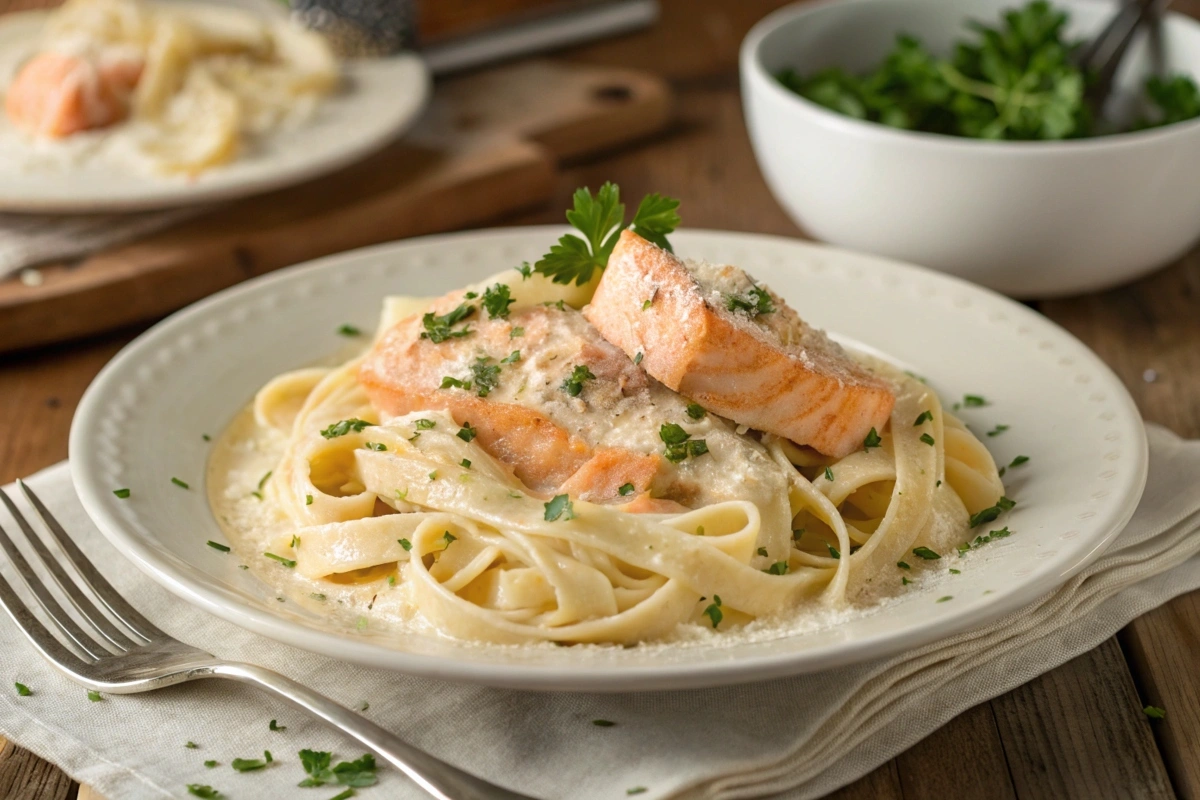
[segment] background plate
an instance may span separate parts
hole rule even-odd
[[[26,154],[29,150],[0,109],[0,211],[71,213],[127,211],[198,204],[250,195],[302,182],[357,161],[398,137],[414,122],[429,97],[429,76],[423,61],[415,55],[403,54],[387,58],[344,61],[342,88],[322,101],[308,120],[292,129],[277,131],[261,138],[231,163],[206,171],[194,179],[139,173],[98,159],[69,166],[50,163],[29,163]],[[0,16],[0,97],[25,57],[33,51],[48,12],[32,11]],[[259,3],[253,8],[279,14],[280,5]]]
[[[1141,417],[1121,383],[1086,346],[1035,312],[986,290],[929,270],[780,237],[708,231],[681,231],[671,238],[680,255],[740,265],[784,296],[808,321],[924,375],[949,403],[965,393],[985,395],[991,405],[960,412],[976,432],[1007,423],[1009,431],[984,441],[1002,464],[1023,453],[1032,461],[1007,476],[1008,492],[1020,505],[1003,520],[1015,533],[953,563],[962,575],[941,574],[869,615],[811,633],[730,646],[521,649],[412,636],[390,640],[357,631],[328,629],[320,620],[274,601],[274,592],[203,542],[221,537],[202,486],[208,447],[200,434],[216,434],[275,374],[327,358],[347,347],[335,329],[346,322],[371,331],[385,293],[437,294],[538,256],[563,232],[559,227],[532,227],[429,237],[337,255],[244,283],[179,312],[129,344],[97,377],[80,403],[70,434],[71,469],[82,503],[111,542],[155,580],[198,607],[268,637],[340,659],[417,674],[529,689],[640,690],[718,685],[788,675],[889,655],[995,619],[1047,593],[1095,557],[1132,515],[1146,480],[1147,448]],[[168,482],[173,474],[191,483],[187,493]],[[132,487],[131,499],[117,500],[113,488]]]

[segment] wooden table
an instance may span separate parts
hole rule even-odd
[[[1177,599],[1139,619],[1095,649],[1021,687],[966,711],[919,745],[833,795],[844,800],[903,798],[1200,798],[1200,596],[1198,592]],[[664,0],[662,22],[653,30],[573,50],[562,57],[581,62],[639,67],[658,71],[670,80],[678,97],[677,122],[662,136],[566,169],[553,203],[497,224],[559,223],[573,188],[613,179],[630,199],[654,190],[682,198],[685,225],[803,236],[771,198],[753,160],[742,118],[736,67],[738,44],[750,25],[781,2],[767,0]],[[1092,347],[1121,376],[1147,420],[1161,423],[1187,437],[1200,435],[1200,250],[1134,285],[1103,293],[1032,304]],[[0,358],[0,482],[8,482],[66,457],[68,425],[83,390],[100,368],[140,330],[129,330],[85,342]],[[11,744],[0,749],[0,798],[97,797],[51,765]],[[1166,719],[1150,723],[1141,710],[1150,703],[1167,709]],[[0,0],[0,10],[43,4],[42,0]],[[1200,17],[1200,0],[1177,0],[1174,6]],[[1156,370],[1157,380],[1144,380],[1147,369]]]

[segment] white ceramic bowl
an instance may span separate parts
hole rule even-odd
[[[794,220],[811,234],[831,243],[926,265],[1019,297],[1041,297],[1090,291],[1125,282],[1178,258],[1200,239],[1200,119],[1142,132],[1063,142],[993,142],[897,130],[843,116],[808,101],[781,86],[772,75],[789,66],[804,75],[834,65],[859,73],[875,67],[892,47],[897,32],[910,32],[935,52],[947,52],[952,42],[964,38],[967,18],[995,23],[1003,9],[1021,4],[1020,0],[836,0],[785,7],[760,21],[744,39],[740,59],[744,112],[758,163],[772,192]],[[1200,77],[1200,23],[1172,13],[1167,19],[1164,37],[1166,70]],[[1106,23],[1116,6],[1108,2],[1054,0],[1071,13],[1070,37],[1090,37]],[[1148,48],[1138,39],[1118,75],[1117,91],[1131,96],[1149,72]]]

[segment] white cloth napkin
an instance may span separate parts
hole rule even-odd
[[[1162,428],[1150,427],[1151,475],[1141,506],[1125,530],[1093,565],[1050,596],[1000,622],[897,657],[825,673],[724,689],[616,695],[528,693],[456,684],[355,667],[267,640],[198,611],[159,587],[122,557],[90,526],[74,495],[65,464],[52,467],[29,481],[122,594],[155,623],[174,636],[221,656],[255,662],[280,671],[354,708],[370,702],[365,714],[440,758],[538,798],[618,798],[634,787],[647,788],[639,797],[735,798],[782,792],[789,798],[815,798],[857,778],[909,747],[965,709],[1030,680],[1097,645],[1137,616],[1180,594],[1200,587],[1200,442],[1184,442]],[[7,618],[0,617],[0,733],[43,756],[110,798],[186,797],[186,783],[210,784],[228,798],[330,798],[341,787],[295,788],[304,775],[296,755],[301,748],[333,751],[336,759],[355,759],[363,749],[254,689],[219,681],[197,682],[149,694],[108,697],[98,703],[42,662]],[[424,797],[395,771],[380,769],[380,785],[358,791],[361,798]],[[259,757],[269,748],[276,761],[258,772],[234,773],[230,759]],[[27,684],[34,694],[18,698],[13,680]],[[614,727],[595,727],[593,719],[612,720]],[[268,730],[272,718],[287,730]]]
[[[154,233],[200,212],[196,207],[124,214],[57,215],[0,213],[0,280],[40,264],[79,257]],[[29,277],[29,282],[36,282],[36,277]]]

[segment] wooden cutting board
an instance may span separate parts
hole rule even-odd
[[[15,279],[0,282],[0,353],[65,340],[159,317],[246,278],[327,254],[394,239],[472,227],[549,199],[558,162],[610,149],[663,128],[670,115],[670,93],[663,80],[646,73],[621,69],[584,67],[538,61],[468,75],[437,85],[431,106],[411,133],[379,154],[338,173],[294,187],[223,205],[151,237],[95,254],[76,263],[41,267],[43,283],[30,287]]]

